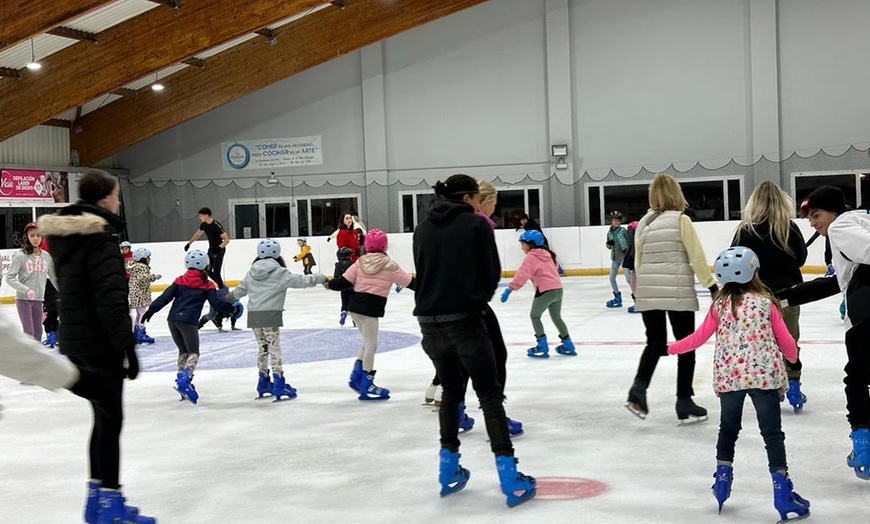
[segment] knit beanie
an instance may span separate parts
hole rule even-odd
[[[846,211],[847,207],[844,194],[841,189],[828,185],[819,187],[810,193],[805,201],[806,208],[811,209],[819,209],[836,213],[841,214]]]

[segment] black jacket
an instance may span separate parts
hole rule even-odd
[[[226,315],[233,315],[233,305],[221,299],[214,283],[208,280],[203,280],[201,271],[189,269],[186,273],[176,279],[151,305],[148,310],[152,315],[159,311],[171,301],[172,304],[167,321],[193,325],[198,325],[203,306],[206,301],[219,313]]]
[[[807,251],[802,234],[795,223],[791,221],[788,243],[793,254],[790,254],[774,243],[770,233],[768,223],[758,224],[755,228],[757,235],[746,229],[739,230],[731,246],[742,246],[752,249],[759,258],[759,279],[772,291],[777,291],[803,282],[800,268],[806,263]]]
[[[493,231],[484,218],[475,215],[472,207],[461,202],[442,200],[433,205],[426,218],[416,228],[413,235],[413,253],[416,270],[415,285],[416,316],[421,317],[462,314],[475,314],[483,311],[495,292],[501,275],[501,269]]]
[[[60,210],[57,214],[44,216],[39,219],[39,231],[48,238],[59,284],[59,306],[60,325],[58,332],[61,353],[69,356],[132,350],[136,346],[128,306],[128,282],[125,276],[124,263],[119,247],[118,233],[125,224],[118,216],[98,207],[80,202]]]

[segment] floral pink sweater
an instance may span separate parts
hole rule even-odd
[[[716,337],[714,360],[714,390],[719,393],[751,389],[774,390],[787,388],[787,377],[782,360],[783,355],[791,363],[797,361],[797,345],[787,329],[779,311],[767,297],[747,293],[737,308],[737,318],[732,314],[730,298],[713,304],[700,327],[691,335],[668,346],[668,354],[682,354],[696,349],[702,345],[715,333]]]

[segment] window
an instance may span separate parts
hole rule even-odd
[[[743,200],[743,176],[723,179],[707,179],[703,178],[687,179],[678,179],[688,205],[686,212],[694,221],[707,221],[739,219]],[[609,213],[615,210],[623,214],[625,223],[640,219],[648,210],[648,193],[649,183],[630,183],[614,182],[612,183],[587,184],[588,210],[588,225],[599,225],[609,223]]]
[[[794,201],[797,211],[802,201],[816,188],[823,185],[828,185],[839,187],[844,193],[847,204],[853,208],[857,208],[861,206],[867,193],[865,175],[858,171],[845,171],[841,172],[818,172],[792,173],[792,182]],[[866,170],[869,174],[870,170]]]
[[[491,218],[496,222],[498,228],[518,228],[521,215],[527,214],[542,224],[541,210],[542,206],[541,199],[542,190],[540,186],[515,186],[511,187],[497,187],[498,195],[496,208]],[[399,197],[401,213],[401,232],[413,232],[416,225],[427,216],[429,210],[436,200],[435,194],[430,190],[422,190],[418,191],[405,191],[399,192]]]
[[[272,238],[301,236],[328,235],[335,231],[343,212],[348,211],[358,214],[360,200],[359,195],[337,195],[324,197],[281,197],[254,199],[229,199],[232,229],[230,233],[233,238],[253,238],[268,237]]]

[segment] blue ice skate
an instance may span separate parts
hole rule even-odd
[[[508,418],[507,419],[508,432],[511,438],[519,437],[524,434],[523,424],[519,421]]]
[[[472,430],[474,426],[475,420],[471,417],[467,415],[466,410],[466,406],[465,402],[460,402],[458,407],[459,415],[459,429],[460,433],[464,433]]]
[[[373,383],[376,371],[371,371],[369,372],[363,371],[359,384],[359,400],[366,401],[388,400],[390,398],[389,389],[377,386]]]
[[[733,467],[729,464],[725,465],[719,464],[714,475],[714,484],[712,487],[712,491],[718,502],[719,509],[719,513],[721,513],[724,502],[730,497],[733,478]]]
[[[363,374],[362,364],[362,360],[356,360],[351,374],[349,380],[348,384],[351,389],[358,393],[359,393],[360,388],[359,384]]]
[[[846,309],[845,300],[842,300],[840,305],[839,306],[840,319],[843,320],[845,319],[846,311]]]
[[[187,400],[196,406],[199,396],[192,382],[192,375],[189,368],[184,368],[184,370],[177,374],[176,389],[180,395],[182,400]]]
[[[575,356],[577,355],[575,347],[569,335],[564,336],[563,338],[560,334],[561,344],[555,348],[556,352],[562,355],[567,356]]]
[[[870,428],[857,428],[852,431],[851,435],[853,450],[847,458],[847,465],[853,468],[857,477],[863,480],[870,480]]]
[[[345,325],[348,314],[347,310],[342,310],[340,313],[340,317],[339,322],[340,326],[344,326]]]
[[[57,344],[57,335],[56,331],[51,331],[46,333],[46,339],[43,343],[43,345],[50,348],[54,348]]]
[[[266,372],[260,371],[258,381],[257,388],[258,398],[263,398],[266,396],[272,396],[272,383],[269,377],[268,369]]]
[[[130,512],[131,508],[125,505],[125,500],[120,491],[104,489],[99,489],[98,498],[98,516],[95,522],[99,524],[156,524],[156,519],[138,514],[138,510],[134,513]]]
[[[774,504],[775,508],[779,513],[781,518],[780,523],[788,522],[803,519],[808,517],[810,513],[810,502],[793,491],[793,486],[792,482],[787,475],[779,472],[775,472],[771,474],[772,476],[774,495]],[[788,513],[794,513],[795,517],[788,517]]]
[[[788,379],[788,385],[789,387],[786,396],[796,415],[803,410],[804,405],[807,401],[807,397],[801,392],[800,385],[800,381],[796,379]]]
[[[136,335],[137,340],[137,344],[155,344],[155,339],[147,335],[146,328],[143,326],[135,328],[134,332]]]
[[[273,373],[273,386],[272,391],[274,398],[274,402],[285,400],[293,399],[297,397],[297,390],[285,382],[285,378],[283,374]]]
[[[93,481],[89,481],[87,485],[88,491],[84,515],[85,524],[97,524],[99,517],[99,493],[101,485],[100,482]],[[128,516],[135,517],[139,515],[139,509],[133,506],[125,505]]]
[[[444,497],[462,490],[466,485],[470,477],[470,472],[466,469],[460,466],[459,459],[461,455],[457,452],[452,452],[445,448],[441,448],[440,453],[439,481],[441,485],[440,497]]]
[[[547,339],[546,335],[536,336],[537,346],[527,349],[527,356],[534,358],[549,358],[548,350],[549,351]]]
[[[495,457],[500,482],[501,490],[506,496],[506,504],[510,507],[514,507],[534,498],[536,494],[536,482],[534,478],[517,471],[517,459],[513,456],[500,455]]]
[[[621,292],[614,292],[614,298],[606,302],[606,308],[621,308],[623,304],[622,301],[622,297]]]

